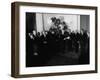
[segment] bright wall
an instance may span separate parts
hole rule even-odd
[[[79,30],[80,31],[80,15],[70,15],[70,14],[67,14],[67,15],[62,15],[62,14],[36,13],[36,27],[37,27],[37,30],[38,32],[42,32],[44,27],[44,30],[49,30],[51,26],[52,22],[51,19],[52,17],[56,17],[58,19],[58,18],[63,17],[63,20],[66,22],[67,25],[67,24],[69,29],[71,29],[71,31],[76,31],[76,30]],[[85,22],[86,20],[82,18],[82,21],[84,21]],[[85,20],[85,21],[84,20]]]
[[[70,15],[66,14],[68,15],[56,14],[51,14],[53,15],[49,14],[44,14],[44,27],[47,31],[49,29],[51,25],[50,21],[52,17],[54,17],[58,18],[63,17],[64,19],[64,20],[68,26],[68,28],[72,30],[73,31],[81,29],[80,28],[79,23],[80,25],[80,21],[79,17],[80,19],[79,15],[72,15],[68,14]]]

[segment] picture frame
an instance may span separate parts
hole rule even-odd
[[[33,77],[52,76],[67,75],[78,74],[97,73],[97,51],[97,29],[97,7],[95,6],[90,6],[72,5],[54,4],[35,3],[23,2],[13,2],[11,5],[11,76],[17,78]],[[55,59],[53,60],[49,63],[45,65],[38,65],[39,64],[38,61],[39,59],[41,61],[44,57],[43,58],[39,57],[38,59],[32,59],[36,57],[33,57],[28,63],[27,53],[29,54],[27,51],[27,49],[30,45],[27,47],[27,39],[26,33],[28,33],[31,29],[33,24],[34,25],[35,25],[37,30],[39,31],[48,29],[48,27],[45,27],[49,25],[50,19],[50,18],[54,19],[54,15],[57,18],[63,19],[63,17],[64,17],[66,23],[66,19],[68,21],[70,21],[66,24],[68,24],[68,26],[74,26],[73,28],[71,27],[71,30],[78,29],[80,30],[81,26],[87,24],[85,25],[89,27],[84,28],[87,29],[89,32],[89,46],[90,46],[88,50],[89,51],[88,61],[87,61],[84,63],[75,63],[77,62],[71,64],[71,61],[68,62],[70,62],[68,65],[64,63],[65,64],[60,63],[63,65],[57,65],[55,64],[51,66],[50,63],[52,64],[52,61],[56,63],[57,63],[57,61]],[[57,56],[58,61],[59,62],[63,62],[62,58],[59,58],[59,60]],[[30,20],[27,18],[30,18],[34,16],[35,14],[35,17]],[[43,29],[39,27],[41,27],[41,26],[41,20],[43,23],[42,25]],[[34,53],[34,56],[38,56],[38,53]],[[78,62],[80,62],[79,58],[81,58],[78,55]],[[37,65],[34,65],[30,63],[32,60],[32,63],[37,64]],[[77,16],[77,20],[73,17]],[[75,29],[76,22],[77,24],[76,28]],[[54,47],[52,46],[48,47],[50,48]],[[44,59],[45,62],[48,59]],[[47,45],[45,48],[46,51],[47,47]],[[83,22],[86,20],[87,20],[85,23]],[[40,63],[42,64],[44,64],[44,63]],[[45,22],[48,21],[49,21],[49,22]],[[38,28],[36,27],[39,26]],[[69,39],[68,36],[67,38]],[[55,50],[57,47],[54,49]],[[44,56],[46,55],[45,53]],[[37,60],[36,62],[34,61]],[[42,17],[41,15],[42,13]],[[60,16],[64,16],[62,17]],[[51,56],[50,54],[49,56]],[[64,54],[63,56],[65,56]],[[51,57],[50,59],[52,59]],[[51,16],[53,17],[50,17]],[[78,26],[80,27],[77,27]],[[30,60],[30,57],[29,58]],[[66,57],[65,58],[66,60]],[[73,64],[75,65],[72,65]]]

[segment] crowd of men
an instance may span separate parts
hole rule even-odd
[[[67,24],[63,21],[64,22],[59,21],[61,20],[54,17],[51,18],[52,22],[51,27],[48,31],[37,32],[34,30],[31,32],[26,34],[26,51],[27,55],[26,53],[27,58],[26,59],[28,60],[26,60],[28,64],[25,65],[28,66],[42,66],[46,64],[48,60],[49,60],[54,56],[60,54],[66,54],[70,52],[80,53],[79,60],[79,62],[80,64],[89,63],[89,34],[86,30],[82,29],[79,33],[79,31],[72,31],[69,29],[68,28]]]

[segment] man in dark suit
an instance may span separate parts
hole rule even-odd
[[[69,45],[68,47],[69,42],[68,41],[70,38],[69,32],[67,30],[65,31],[64,32],[64,45],[63,43],[64,47],[64,53],[68,53],[69,47],[68,49]]]
[[[80,33],[77,31],[76,30],[75,37],[75,46],[74,44],[75,48],[75,52],[78,53],[79,51],[80,39]]]
[[[75,46],[75,40],[76,42],[75,38],[75,34],[73,30],[70,34],[69,45],[69,51],[73,51],[75,47],[74,44]]]
[[[27,51],[26,56],[26,62],[27,62],[26,66],[30,67],[34,66],[38,66],[39,65],[38,62],[39,62],[38,55],[38,43],[37,45],[38,41],[37,43],[38,39],[37,41],[36,31],[34,30],[30,33],[28,33],[28,35],[26,39],[26,53]]]
[[[89,46],[86,44],[89,44],[89,40],[87,39],[89,39],[86,31],[84,30],[82,30],[80,35],[81,35],[80,41],[81,51],[79,59],[79,63],[81,64],[85,64],[89,63]]]
[[[32,66],[33,62],[32,61],[33,49],[33,44],[32,46],[33,42],[33,38],[32,33],[26,33],[26,67],[28,67]]]

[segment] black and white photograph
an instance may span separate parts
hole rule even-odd
[[[68,5],[49,4],[35,3],[19,2],[16,2],[12,3],[12,53],[11,59],[12,63],[12,77],[18,77],[16,78],[23,77],[31,77],[48,76],[65,75],[78,74],[93,73],[97,73],[97,7],[93,6],[88,6]]]
[[[49,66],[70,65],[74,65],[89,64],[90,62],[89,50],[90,46],[89,47],[90,39],[90,16],[88,15],[71,14],[67,14],[47,13],[40,13],[26,12],[26,48],[26,67],[30,67]]]

